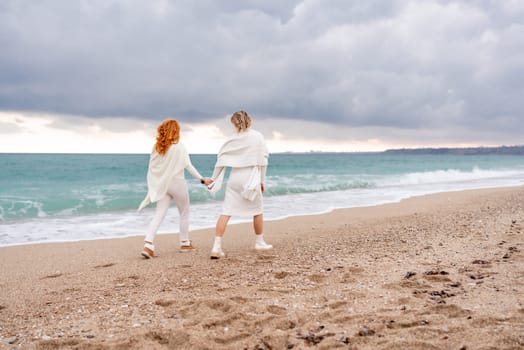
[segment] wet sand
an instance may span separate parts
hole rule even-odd
[[[328,214],[297,217],[266,223],[265,237],[276,249],[262,253],[255,252],[251,224],[229,226],[223,245],[227,259],[209,260],[213,230],[194,231],[190,235],[199,250],[191,253],[178,253],[178,235],[159,235],[156,243],[158,257],[150,260],[140,258],[142,237],[77,242],[30,245],[0,248],[0,349],[335,349],[524,349],[524,187],[444,193],[413,198],[397,203],[373,207],[338,210]]]

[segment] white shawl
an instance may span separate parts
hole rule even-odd
[[[138,211],[142,210],[147,205],[160,199],[167,193],[169,185],[171,184],[174,178],[179,172],[184,170],[190,163],[190,159],[186,149],[183,144],[179,143],[171,145],[165,155],[160,155],[154,147],[151,153],[147,177],[148,192],[145,198],[139,206]]]
[[[269,154],[265,142],[263,135],[257,131],[251,129],[247,131],[238,133],[224,143],[219,152],[215,168],[222,168],[210,189],[213,192],[217,192],[222,186],[225,171],[225,167],[253,167],[253,171],[244,186],[244,190],[242,194],[245,198],[252,200],[256,194],[256,189],[260,184],[260,171],[259,167],[263,166],[267,166]]]

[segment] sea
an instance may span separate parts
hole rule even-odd
[[[144,235],[154,213],[154,204],[140,212],[136,210],[147,191],[146,179],[149,154],[0,154],[0,246],[99,239]],[[369,206],[395,202],[411,197],[439,192],[524,185],[524,157],[507,155],[414,155],[379,153],[311,153],[297,154],[271,154],[268,168],[264,198],[264,214],[266,220],[276,220],[292,216],[326,213],[335,209]],[[221,211],[224,189],[214,195],[190,175],[186,174],[191,201],[190,230],[213,227]],[[190,155],[194,166],[205,176],[211,176],[216,159],[216,155]],[[158,233],[178,233],[179,214],[173,203]],[[252,218],[233,217],[231,223],[248,221]]]

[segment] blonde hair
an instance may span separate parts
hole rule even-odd
[[[161,155],[165,155],[170,146],[179,142],[180,134],[180,129],[179,124],[176,120],[172,119],[168,119],[163,121],[161,125],[157,129],[157,134],[155,148],[157,152]]]
[[[237,130],[238,132],[242,132],[247,130],[250,128],[252,120],[248,113],[242,110],[237,112],[236,112],[232,115],[230,120]]]

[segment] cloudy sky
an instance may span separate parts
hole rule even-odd
[[[379,0],[356,1],[348,0],[147,0],[0,0],[0,152],[148,152],[154,140],[155,128],[164,118],[176,118],[182,122],[184,139],[190,151],[196,153],[214,153],[231,130],[226,117],[235,111],[244,108],[253,116],[255,127],[264,133],[273,152],[321,150],[326,151],[360,151],[381,150],[394,147],[505,145],[524,143],[524,1],[520,0]]]

